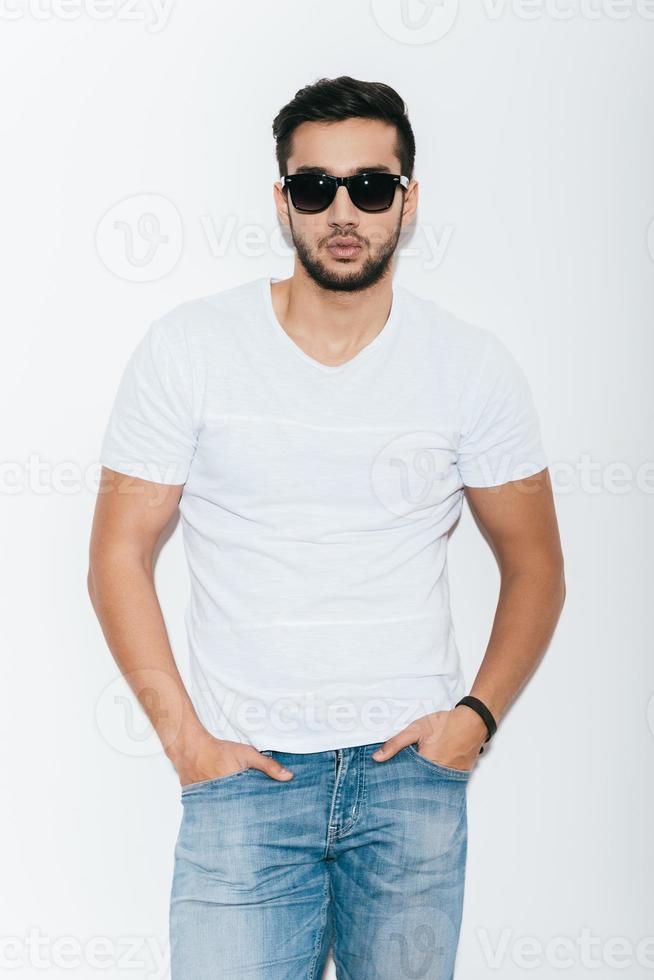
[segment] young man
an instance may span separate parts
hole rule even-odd
[[[331,944],[339,979],[452,978],[462,910],[467,840],[466,785],[484,745],[545,651],[564,601],[563,559],[539,423],[524,373],[498,337],[391,282],[399,231],[414,219],[418,199],[412,130],[400,95],[387,86],[343,77],[306,86],[280,111],[273,124],[280,175],[273,190],[279,218],[289,229],[297,252],[288,280],[259,279],[181,304],[152,322],[127,364],[103,440],[101,485],[92,534],[88,589],[111,651],[155,727],[181,782],[182,812],[169,908],[173,980],[243,977],[285,980],[320,977]],[[499,561],[502,588],[487,650],[467,699],[450,615],[446,555],[447,535],[462,510],[464,492]],[[179,507],[192,588],[186,615],[192,684],[189,696],[177,671],[154,586],[153,563],[159,537]]]

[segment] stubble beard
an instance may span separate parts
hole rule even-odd
[[[376,284],[388,273],[391,261],[396,250],[401,231],[401,222],[399,222],[390,239],[373,255],[368,255],[357,271],[339,272],[338,268],[330,269],[318,258],[314,256],[312,250],[300,236],[296,234],[291,218],[290,227],[293,241],[299,259],[308,276],[320,287],[327,290],[341,292],[354,292],[366,289]],[[350,265],[346,260],[341,260],[344,266]]]

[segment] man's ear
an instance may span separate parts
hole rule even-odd
[[[274,187],[273,194],[275,206],[278,214],[283,223],[290,226],[290,219],[288,211],[288,196],[284,193],[281,180],[274,181],[273,189]]]
[[[419,184],[417,180],[411,179],[408,185],[404,197],[402,208],[402,222],[408,224],[415,214],[417,208],[419,192]]]

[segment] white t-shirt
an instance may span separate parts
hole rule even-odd
[[[214,294],[184,302],[152,322],[125,367],[102,443],[100,462],[116,471],[167,484],[184,484],[179,508],[192,589],[185,615],[190,657],[189,692],[201,722],[214,736],[279,751],[312,752],[385,740],[425,713],[451,708],[467,692],[450,615],[446,536],[462,510],[463,486],[492,486],[531,475],[547,467],[537,415],[524,373],[503,343],[490,330],[470,324],[395,282],[391,312],[382,330],[351,361],[327,367],[304,352],[287,334],[275,316],[268,276]]]

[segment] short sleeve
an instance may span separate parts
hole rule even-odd
[[[528,477],[546,468],[547,460],[542,443],[540,424],[530,388],[523,370],[503,342],[489,330],[484,330],[486,340],[478,366],[464,392],[462,399],[462,429],[459,443],[457,464],[463,484],[472,487],[489,487]]]
[[[160,319],[152,322],[129,358],[122,374],[101,445],[100,462],[111,469],[143,479],[166,484],[182,484],[186,482],[196,443],[193,416],[193,378],[184,331],[174,331]]]

